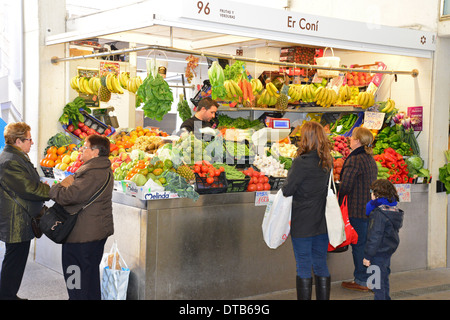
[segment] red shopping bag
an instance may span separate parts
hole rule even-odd
[[[347,196],[345,196],[342,203],[340,207],[345,225],[345,229],[346,239],[343,243],[336,247],[333,247],[330,243],[328,246],[328,251],[331,252],[335,251],[336,252],[341,252],[345,251],[348,247],[348,245],[352,244],[356,244],[358,240],[358,235],[357,233],[351,225],[349,220],[348,213]],[[345,248],[347,248],[345,250],[341,250]]]

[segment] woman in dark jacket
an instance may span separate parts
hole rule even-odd
[[[328,238],[325,215],[325,209],[329,177],[332,166],[332,159],[328,139],[323,128],[319,123],[311,121],[304,124],[301,130],[301,136],[297,153],[282,189],[283,196],[293,196],[291,220],[291,235],[297,267],[297,274],[296,281],[298,300],[311,300],[312,281],[311,272],[312,267],[316,278],[316,299],[329,299],[330,289],[330,276],[326,261],[328,245]]]
[[[109,176],[110,180],[104,191],[91,205],[87,207],[79,214],[75,225],[67,240],[62,246],[62,259],[63,273],[67,283],[73,272],[68,271],[70,266],[79,266],[81,273],[80,286],[67,286],[70,300],[100,300],[101,296],[99,272],[99,266],[103,253],[106,240],[114,231],[113,225],[112,206],[113,177],[109,157],[110,144],[107,138],[95,134],[87,137],[83,147],[81,148],[82,154],[81,159],[85,162],[74,175],[69,176],[59,184],[53,186],[50,191],[51,199],[63,206],[70,213],[76,212],[89,201],[92,196],[105,184]]]
[[[31,217],[38,216],[44,201],[49,200],[49,186],[41,182],[38,173],[29,158],[28,154],[33,143],[29,126],[23,122],[9,124],[5,127],[4,134],[6,145],[0,156],[0,240],[4,242],[6,249],[0,276],[0,299],[14,300],[19,299],[17,295],[23,276],[28,256],[31,241],[34,237],[31,225]]]
[[[358,235],[358,242],[354,246],[352,243],[352,251],[354,266],[354,281],[342,282],[342,287],[349,289],[363,291],[369,291],[366,284],[369,274],[366,273],[366,269],[362,262],[364,257],[364,249],[366,241],[368,220],[365,213],[367,204],[371,198],[369,190],[371,183],[377,179],[377,166],[372,155],[372,150],[373,134],[368,128],[359,127],[354,129],[350,141],[350,147],[352,151],[344,163],[340,176],[339,196],[341,204],[344,196],[347,196],[349,220]]]

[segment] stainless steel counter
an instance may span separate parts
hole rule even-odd
[[[128,293],[128,299],[235,299],[254,296],[270,292],[295,288],[295,280],[296,268],[290,239],[276,250],[269,249],[263,240],[261,226],[266,206],[254,206],[255,194],[247,192],[210,195],[202,195],[197,202],[187,199],[169,199],[144,201],[115,192],[113,198],[113,208],[115,232],[107,241],[105,252],[109,251],[113,240],[117,240],[118,247],[131,271]],[[400,232],[401,244],[392,259],[391,268],[393,272],[425,268],[427,256],[428,185],[411,185],[411,202],[399,204],[405,212],[404,225]],[[328,254],[328,264],[333,281],[351,279],[353,272],[351,249],[344,253]],[[46,263],[45,257],[53,256],[54,250],[60,250],[59,245],[52,244],[44,237],[37,241],[37,258]],[[52,266],[56,271],[62,268]]]

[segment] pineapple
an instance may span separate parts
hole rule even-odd
[[[102,76],[101,79],[101,85],[99,89],[98,94],[99,100],[103,102],[107,102],[109,101],[111,97],[111,93],[108,89],[106,85],[106,76]]]
[[[289,97],[288,99],[288,91],[289,87],[287,85],[283,84],[283,86],[277,99],[277,101],[275,105],[275,108],[279,110],[283,110],[287,109]]]
[[[177,168],[177,174],[185,178],[187,182],[193,181],[195,178],[194,172],[186,165],[182,165]]]

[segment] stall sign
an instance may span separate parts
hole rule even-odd
[[[422,131],[423,129],[423,106],[417,106],[415,107],[408,107],[407,110],[407,114],[410,118],[414,131]]]
[[[384,122],[385,114],[384,112],[370,112],[366,111],[364,114],[364,127],[368,129],[373,129],[377,130],[381,129],[382,126]]]

